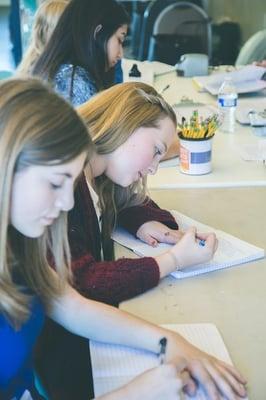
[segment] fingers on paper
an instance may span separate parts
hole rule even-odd
[[[225,398],[229,400],[236,400],[243,399],[246,395],[245,383],[246,383],[245,379],[232,367],[224,363],[212,358],[207,358],[200,361],[195,360],[190,363],[190,373],[196,381],[201,383],[202,387],[208,398],[218,400]]]
[[[219,363],[215,364],[207,362],[206,367],[210,375],[216,383],[217,386],[221,394],[230,400],[233,400],[245,397],[246,395],[246,390],[244,384],[239,381],[223,364]]]

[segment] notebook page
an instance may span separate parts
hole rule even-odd
[[[133,349],[123,346],[104,344],[91,340],[90,345],[95,396],[99,396],[117,388],[127,383],[137,375],[149,369],[159,365],[158,357],[152,353],[146,351]],[[230,357],[222,339],[215,325],[211,324],[171,324],[162,326],[166,328],[172,330],[181,334],[189,341],[202,350],[228,363],[232,364]],[[204,400],[207,398],[199,388],[197,396],[193,398],[196,400]],[[184,396],[184,399],[189,400],[188,396]]]
[[[186,230],[191,226],[196,226],[198,232],[215,232],[219,242],[218,248],[213,258],[210,262],[195,265],[185,269],[184,271],[176,271],[171,274],[178,279],[195,276],[204,273],[210,272],[218,269],[225,268],[261,258],[264,258],[264,250],[247,242],[241,240],[220,230],[216,230],[209,226],[194,220],[176,211],[171,211],[181,230]],[[121,228],[117,228],[112,234],[112,238],[119,243],[133,250],[137,254],[141,256],[152,256],[154,257],[168,250],[172,246],[167,244],[161,243],[155,248],[141,241]]]

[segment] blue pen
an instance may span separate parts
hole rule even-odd
[[[201,246],[205,246],[205,240],[201,239],[200,241],[199,239],[199,245]]]

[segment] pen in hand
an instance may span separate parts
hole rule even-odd
[[[205,240],[201,239],[202,240],[198,240],[200,241],[198,242],[200,246],[203,246],[204,248],[205,244]]]
[[[160,348],[158,356],[159,357],[159,361],[160,365],[164,364],[165,360],[166,351],[167,343],[167,339],[168,338],[164,337],[160,339],[159,344]]]

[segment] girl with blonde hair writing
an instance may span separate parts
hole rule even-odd
[[[69,252],[66,232],[65,213],[73,207],[73,188],[76,180],[83,168],[92,147],[86,128],[73,109],[61,99],[36,80],[15,80],[0,83],[0,163],[1,168],[0,191],[0,247],[0,397],[5,400],[26,398],[37,399],[42,398],[35,389],[32,368],[32,351],[37,338],[42,328],[45,312],[55,321],[74,333],[84,337],[146,349],[155,353],[159,351],[159,342],[162,337],[167,337],[169,346],[166,355],[166,363],[141,375],[127,385],[111,393],[101,396],[102,400],[138,399],[143,398],[148,400],[175,399],[183,386],[190,391],[195,391],[195,386],[184,369],[193,370],[186,361],[176,357],[181,355],[186,347],[192,350],[191,346],[178,335],[134,317],[104,304],[85,299],[68,285],[69,269]],[[217,391],[212,385],[212,380],[208,375],[201,378],[212,399],[216,398]],[[47,262],[47,251],[53,256],[56,273],[51,269]],[[231,367],[223,367],[235,374],[242,381]]]
[[[75,181],[82,170],[91,151],[92,145],[85,126],[71,107],[39,82],[34,80],[11,80],[0,84],[0,163],[2,173],[0,183],[1,216],[0,221],[0,355],[0,397],[4,400],[27,398],[28,399],[41,399],[34,385],[32,369],[32,355],[34,344],[42,328],[45,312],[56,321],[77,334],[105,341],[110,340],[114,343],[124,342],[130,346],[139,341],[139,346],[156,352],[158,348],[158,339],[167,332],[103,304],[87,300],[74,291],[66,282],[72,278],[68,266],[70,258],[66,232],[66,212],[73,207],[73,189]],[[132,397],[136,399],[147,392],[151,392],[151,398],[156,398],[157,389],[168,398],[173,397],[188,380],[185,372],[182,379],[178,372],[186,366],[186,362],[180,359],[172,363],[148,372],[122,389],[102,397],[102,399],[123,399]],[[56,273],[47,264],[47,251],[53,256]],[[149,388],[152,379],[157,379],[156,388]],[[108,332],[102,328],[109,326]],[[138,329],[142,332],[140,337]]]

